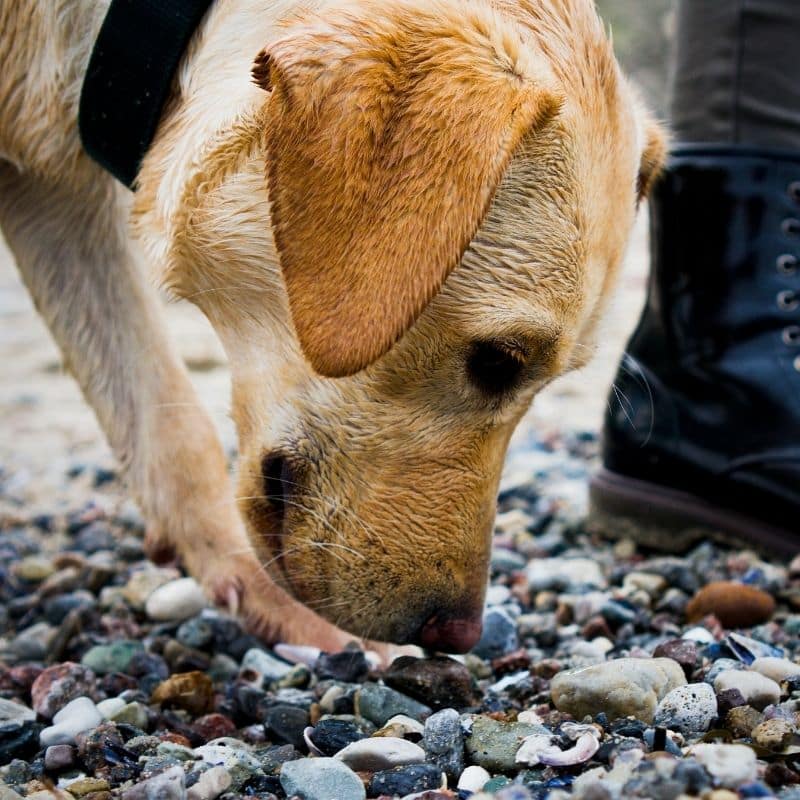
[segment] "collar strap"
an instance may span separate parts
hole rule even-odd
[[[91,157],[124,184],[132,188],[143,158],[151,144],[172,86],[173,78],[186,47],[212,0],[112,0],[92,52],[81,92],[79,111],[79,131],[84,148]]]

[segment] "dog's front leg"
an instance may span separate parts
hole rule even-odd
[[[351,638],[293,600],[267,577],[251,549],[234,502],[223,451],[205,409],[200,405],[183,366],[167,338],[157,296],[140,271],[126,231],[127,204],[124,191],[91,165],[81,167],[76,183],[68,189],[42,183],[0,163],[0,224],[38,309],[59,344],[66,362],[93,408],[149,524],[147,548],[155,556],[177,555],[213,600],[234,606],[255,632],[275,640],[312,642],[327,649],[339,648]]]

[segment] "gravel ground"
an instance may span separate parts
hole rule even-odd
[[[486,798],[708,798],[765,797],[800,798],[800,740],[796,735],[800,694],[800,564],[769,564],[755,555],[705,543],[677,559],[639,551],[631,541],[604,542],[583,533],[587,477],[597,460],[596,428],[616,355],[640,303],[643,259],[641,234],[596,366],[561,382],[543,397],[517,436],[503,478],[483,640],[468,657],[402,658],[383,671],[359,651],[323,655],[312,648],[267,648],[205,602],[193,581],[175,569],[155,568],[143,560],[141,518],[118,480],[107,450],[5,260],[0,256],[0,413],[4,422],[0,446],[0,800],[28,797],[145,800],[299,797],[309,800],[358,800],[365,797]],[[230,448],[233,435],[224,417],[227,371],[213,339],[186,307],[172,307],[170,321],[202,395],[210,403]]]

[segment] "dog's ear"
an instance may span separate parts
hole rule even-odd
[[[637,202],[639,203],[646,198],[665,167],[669,145],[669,139],[666,129],[646,112],[644,120],[644,128],[645,144],[640,164],[640,168],[637,183]]]
[[[458,263],[480,225],[519,139],[557,113],[562,99],[548,87],[547,72],[512,27],[476,4],[441,3],[437,0],[378,0],[361,5],[370,13],[355,18],[333,12],[312,24],[296,26],[259,57],[254,74],[258,83],[269,90],[268,179],[273,228],[294,324],[304,354],[317,372],[328,377],[353,374],[383,355],[412,324]]]

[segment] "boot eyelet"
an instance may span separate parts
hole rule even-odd
[[[778,271],[784,275],[792,275],[796,272],[798,264],[798,258],[790,254],[783,254],[778,257],[776,263]]]
[[[787,218],[782,222],[781,229],[785,236],[796,237],[800,235],[800,220],[793,218]]]
[[[800,326],[790,326],[784,329],[782,333],[782,341],[788,346],[800,346]]]
[[[787,193],[791,200],[797,203],[800,203],[800,181],[792,181],[787,188]]]
[[[778,306],[782,311],[793,311],[800,307],[800,297],[794,291],[787,290],[779,293],[776,298]]]

